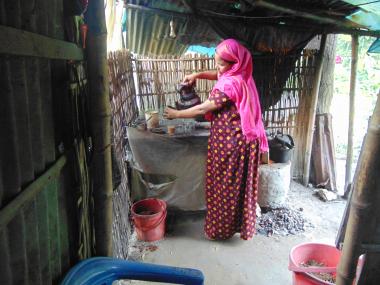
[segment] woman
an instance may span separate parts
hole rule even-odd
[[[211,92],[209,97],[204,103],[185,110],[166,109],[164,114],[166,118],[172,119],[177,118],[190,118],[200,115],[204,115],[211,120],[211,129],[208,147],[206,182],[206,198],[207,212],[205,226],[205,236],[210,239],[227,239],[232,237],[235,233],[240,232],[240,237],[245,240],[251,239],[255,232],[256,207],[258,180],[258,169],[260,153],[268,151],[268,145],[261,117],[261,109],[255,84],[252,77],[252,60],[249,51],[235,40],[229,39],[222,42],[217,46],[215,55],[216,71],[209,71],[192,74],[185,77],[184,82],[192,84],[198,79],[218,80]]]

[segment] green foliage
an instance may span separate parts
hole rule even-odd
[[[380,54],[367,54],[368,47],[374,42],[375,38],[369,37],[359,37],[358,63],[356,89],[354,132],[354,160],[356,160],[359,154],[363,138],[366,132],[368,124],[368,118],[372,114],[380,87]],[[333,115],[333,124],[336,155],[339,158],[345,158],[347,150],[347,144],[349,97],[351,62],[351,36],[347,35],[339,35],[337,39],[336,55],[342,57],[342,64],[335,64],[334,93],[333,102],[331,108],[331,112]]]
[[[375,38],[371,37],[359,37],[358,65],[357,76],[357,82],[361,95],[374,97],[379,91],[380,87],[380,54],[368,54],[367,51],[371,44],[374,42]],[[342,57],[343,61],[341,66],[337,66],[335,74],[335,84],[337,93],[344,91],[344,93],[348,92],[351,63],[351,35],[338,35],[336,54]]]

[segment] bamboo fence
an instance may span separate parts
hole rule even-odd
[[[120,173],[120,185],[114,191],[113,196],[113,256],[120,258],[128,258],[128,249],[129,239],[131,232],[131,227],[129,217],[130,201],[129,196],[128,171],[126,163],[128,150],[128,145],[126,141],[126,127],[132,124],[138,115],[138,109],[136,101],[136,95],[133,71],[133,65],[132,56],[127,50],[109,53],[108,60],[110,87],[110,95],[112,118],[112,140],[115,162]]]
[[[69,105],[71,116],[71,127],[70,131],[75,139],[73,143],[74,152],[75,182],[77,190],[77,198],[79,233],[79,246],[78,255],[80,259],[90,258],[94,252],[93,233],[93,228],[94,224],[91,218],[93,215],[93,203],[90,177],[90,173],[87,161],[90,154],[88,148],[91,143],[89,140],[88,111],[88,101],[89,97],[88,90],[88,84],[86,68],[83,62],[68,64],[69,82]]]
[[[267,96],[267,108],[263,110],[263,119],[265,127],[269,132],[274,134],[279,133],[289,134],[294,136],[296,133],[296,128],[300,127],[302,123],[299,119],[302,103],[310,93],[312,86],[312,81],[314,74],[314,65],[315,51],[305,51],[299,56],[294,55],[284,56],[278,56],[273,65],[275,76],[286,73],[288,77],[284,80],[274,81],[268,83],[256,82],[259,90],[263,90],[260,98]],[[294,65],[288,74],[286,71],[289,67],[278,68],[279,64],[275,63],[282,60],[286,60]],[[266,57],[256,59],[262,66],[265,65]]]
[[[137,99],[139,110],[143,111],[153,109],[162,111],[165,106],[175,106],[175,102],[180,99],[177,90],[177,85],[182,82],[185,75],[201,71],[214,69],[215,64],[213,58],[196,55],[188,55],[183,57],[173,56],[160,56],[152,58],[139,56],[134,59],[134,71],[136,75],[137,89]],[[196,90],[202,101],[206,99],[215,82],[206,80],[197,80]]]

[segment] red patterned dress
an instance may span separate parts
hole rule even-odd
[[[205,234],[210,239],[227,239],[232,237],[235,233],[240,232],[240,237],[245,240],[252,238],[255,232],[256,210],[256,204],[258,189],[259,146],[257,142],[247,142],[243,136],[241,125],[240,116],[233,102],[225,95],[216,91],[214,95],[210,95],[209,100],[213,100],[218,107],[218,110],[214,111],[212,115],[210,136],[208,144],[208,150],[206,176],[206,198],[207,212],[205,224]]]

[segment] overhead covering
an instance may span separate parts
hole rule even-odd
[[[368,50],[369,53],[380,53],[380,38],[378,38],[370,47]]]
[[[217,34],[208,24],[201,20],[197,20],[191,17],[187,14],[179,14],[169,11],[183,11],[181,9],[169,4],[170,1],[138,1],[129,1],[127,21],[128,39],[128,49],[135,53],[142,55],[164,55],[168,54],[175,55],[180,55],[184,53],[190,45],[195,44],[209,45],[209,43],[217,42],[221,39]],[[165,8],[170,7],[171,10],[157,10],[149,7],[157,7],[157,4],[162,4],[158,7]]]
[[[234,38],[244,44],[252,52],[254,64],[254,77],[262,89],[266,90],[270,83],[268,79],[276,82],[276,86],[283,87],[297,59],[308,42],[318,34],[341,33],[363,35],[380,36],[380,31],[376,31],[376,26],[353,22],[348,18],[362,9],[364,3],[346,3],[349,1],[329,0],[207,0],[198,1],[176,0],[167,1],[155,0],[131,0],[126,3],[130,16],[128,20],[129,38],[129,49],[135,53],[146,55],[182,54],[189,45],[200,44],[214,45],[219,42],[221,38]],[[171,38],[170,21],[175,23],[176,36]],[[261,98],[261,102],[264,109],[270,104],[265,98]],[[276,95],[271,93],[271,97],[280,98],[281,92]],[[266,60],[259,60],[259,57],[266,57]],[[265,97],[265,92],[259,93]],[[279,75],[278,70],[283,71]]]
[[[363,26],[367,27],[373,30],[380,31],[380,1],[360,0],[345,0],[343,1],[356,6],[358,9],[352,14],[346,17],[351,21]]]
[[[236,38],[247,46],[255,53],[275,53],[280,54],[297,53],[304,47],[307,41],[317,34],[330,33],[347,33],[377,36],[380,35],[376,21],[380,18],[376,11],[377,6],[369,5],[364,5],[356,0],[341,1],[335,0],[294,0],[290,1],[276,0],[228,0],[224,1],[218,0],[189,1],[181,0],[161,1],[157,0],[127,0],[129,35],[129,47],[133,52],[141,54],[181,54],[189,44],[214,44],[222,38]],[[355,21],[360,13],[371,13],[374,19],[367,23]],[[177,37],[170,37],[170,21],[174,22]]]

